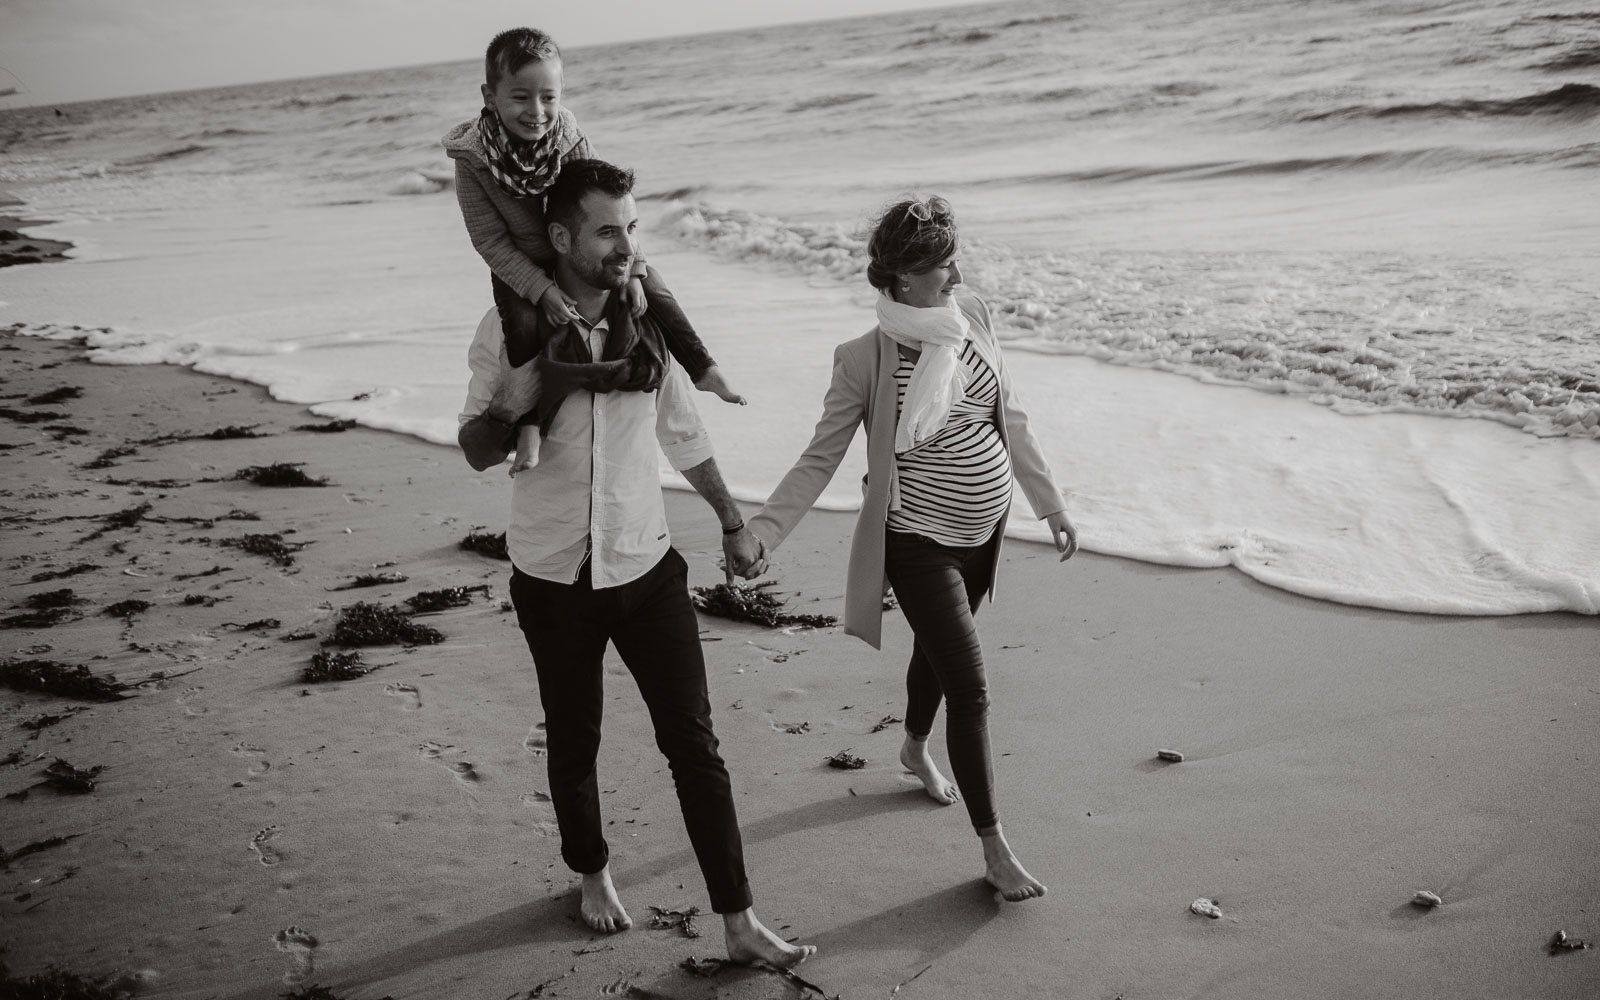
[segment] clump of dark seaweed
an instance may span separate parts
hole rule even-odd
[[[84,393],[80,387],[72,386],[63,386],[28,397],[26,402],[31,405],[49,405],[71,399],[79,398]]]
[[[87,794],[95,788],[98,774],[105,768],[102,764],[86,769],[81,769],[60,758],[56,758],[46,769],[44,783],[58,790],[72,794]]]
[[[259,486],[276,487],[322,487],[328,485],[327,477],[316,478],[310,477],[300,470],[301,463],[279,463],[263,466],[251,466],[240,469],[229,478],[235,480],[247,481]]]
[[[253,631],[280,628],[282,623],[278,618],[265,618],[246,623],[224,622],[221,626],[241,631]]]
[[[363,574],[358,576],[346,583],[325,589],[331,591],[337,591],[389,585],[406,582],[409,578],[402,573],[389,573]]]
[[[844,770],[858,770],[865,767],[867,760],[851,753],[849,747],[825,759],[829,767]]]
[[[82,574],[100,569],[100,565],[89,563],[79,563],[65,569],[56,571],[45,571],[35,574],[30,578],[30,582],[38,583]]]
[[[279,994],[281,1000],[345,1000],[324,986],[314,985],[304,986]],[[392,996],[386,996],[378,1000],[395,1000]]]
[[[101,526],[95,533],[88,537],[92,539],[114,530],[123,530],[132,528],[142,521],[152,508],[151,504],[146,503],[115,512],[104,517]]]
[[[904,720],[890,714],[883,717],[874,725],[870,732],[875,733],[882,731],[892,725],[902,723]]]
[[[304,424],[295,426],[293,430],[320,433],[337,433],[346,431],[358,425],[354,419],[336,419],[318,424]]]
[[[69,437],[79,437],[89,435],[90,431],[77,425],[65,424],[55,424],[46,426],[44,430],[56,440],[61,441]]]
[[[28,660],[0,662],[0,685],[18,690],[42,692],[94,701],[115,701],[128,697],[129,686],[108,675],[96,675],[83,664],[71,665],[55,661],[32,659]]]
[[[23,977],[13,977],[5,965],[0,962],[0,996],[10,1000],[128,1000],[133,994],[120,986],[125,978],[115,974],[102,977],[90,978],[50,965],[43,971]]]
[[[130,446],[118,446],[103,451],[94,459],[82,465],[83,469],[100,469],[112,467],[117,459],[137,453],[137,448]]]
[[[193,594],[189,594],[184,596],[181,603],[186,606],[202,606],[209,607],[213,606],[226,598],[209,595]]]
[[[192,435],[193,440],[229,440],[265,437],[270,435],[263,432],[259,432],[254,429],[257,425],[227,425],[202,434]]]
[[[223,539],[218,544],[241,549],[246,552],[267,557],[281,566],[291,566],[294,562],[294,554],[311,543],[285,543],[280,533],[258,533],[248,534],[236,539]]]
[[[431,612],[470,605],[473,593],[488,593],[490,587],[486,584],[472,586],[448,588],[421,592],[403,602],[413,614]]]
[[[652,905],[648,907],[652,912],[648,926],[654,929],[681,929],[685,937],[698,938],[700,934],[695,922],[700,913],[698,906],[691,906],[683,910],[671,909]]]
[[[358,602],[341,610],[328,637],[321,644],[325,646],[358,647],[395,644],[416,645],[429,645],[443,642],[444,636],[438,630],[412,622],[405,611],[398,607],[365,602]]]
[[[133,598],[114,603],[105,608],[103,614],[113,617],[130,618],[147,610],[151,607],[150,602],[141,599]]]
[[[68,414],[52,411],[24,411],[9,407],[0,407],[0,418],[10,419],[14,422],[28,424],[62,420],[66,418]]]
[[[463,550],[472,551],[495,559],[510,560],[506,545],[506,534],[503,532],[496,534],[474,530],[462,539],[458,546]]]
[[[799,615],[783,613],[783,604],[766,591],[775,583],[769,581],[751,586],[730,585],[723,582],[710,587],[694,587],[692,600],[695,608],[715,616],[762,625],[771,628],[797,626],[820,628],[837,624],[836,617],[825,615]]]
[[[303,668],[300,675],[301,681],[307,683],[322,683],[354,679],[365,675],[378,668],[364,663],[360,653],[356,651],[342,652],[331,652],[323,650],[313,654],[310,665]]]
[[[74,591],[70,588],[63,588],[30,595],[24,602],[27,607],[34,609],[60,608],[85,603],[84,599],[77,597]]]
[[[75,620],[81,617],[79,613],[68,607],[55,607],[28,611],[0,619],[0,629],[18,629],[49,628],[66,621]]]
[[[60,713],[42,713],[24,720],[19,723],[22,728],[32,731],[37,732],[60,723],[85,710],[83,706],[72,706]]]

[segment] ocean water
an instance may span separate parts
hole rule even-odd
[[[861,239],[876,209],[906,192],[944,194],[962,218],[966,280],[996,310],[1009,360],[1089,549],[1180,566],[1233,566],[1274,587],[1351,604],[1442,613],[1600,612],[1600,10],[1558,0],[1442,3],[1134,0],[1117,5],[1024,1],[569,50],[566,98],[603,156],[637,168],[648,250],[752,405],[741,410],[704,398],[725,473],[741,497],[761,500],[807,441],[827,380],[832,346],[872,325]],[[0,112],[0,187],[20,202],[12,211],[55,222],[29,231],[74,242],[74,262],[0,270],[0,322],[93,326],[97,361],[179,364],[268,385],[277,397],[441,443],[451,442],[466,379],[464,348],[489,301],[485,269],[464,238],[438,136],[475,112],[480,65],[469,62]],[[851,457],[822,504],[846,510],[858,501],[860,454]],[[1015,533],[1044,537],[1024,516]]]

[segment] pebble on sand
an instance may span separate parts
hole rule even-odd
[[[1411,901],[1413,905],[1425,908],[1434,908],[1442,905],[1443,901],[1441,897],[1435,893],[1427,890],[1420,890],[1415,893]]]
[[[1193,913],[1213,919],[1218,919],[1223,915],[1219,906],[1212,900],[1202,896],[1190,904],[1190,909]]]
[[[1156,754],[1157,758],[1164,761],[1173,762],[1183,762],[1185,758],[1184,754],[1178,751],[1169,749],[1157,749]]]

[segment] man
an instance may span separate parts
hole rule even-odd
[[[639,687],[672,773],[688,832],[716,912],[722,914],[730,960],[793,966],[816,949],[784,942],[754,916],[729,778],[713,731],[703,657],[683,559],[670,545],[656,457],[658,447],[713,508],[723,526],[728,578],[760,565],[759,548],[723,482],[684,373],[673,365],[649,316],[633,318],[617,293],[628,279],[638,223],[630,171],[593,159],[568,162],[546,195],[547,230],[557,255],[553,277],[584,321],[555,332],[538,358],[539,413],[546,430],[536,465],[515,474],[507,542],[513,568],[511,595],[535,665],[547,725],[549,777],[565,862],[582,876],[581,914],[590,927],[605,933],[632,926],[612,882],[601,822],[596,765],[603,705],[602,658],[608,641],[614,645]],[[462,429],[486,412],[502,379],[503,335],[493,310],[480,326],[469,354],[472,376]]]

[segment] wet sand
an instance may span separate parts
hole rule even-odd
[[[111,703],[0,688],[0,794],[0,834],[4,961],[19,976],[53,964],[91,976],[126,974],[148,997],[269,997],[317,983],[348,999],[616,995],[681,998],[818,996],[767,971],[684,965],[720,955],[719,922],[703,914],[698,938],[650,925],[651,911],[708,907],[643,706],[619,662],[608,659],[608,718],[600,768],[617,884],[637,926],[600,938],[577,921],[576,879],[559,860],[531,662],[505,602],[508,564],[459,548],[469,531],[503,531],[508,484],[502,471],[473,474],[454,451],[383,432],[295,430],[326,422],[250,387],[173,368],[92,366],[71,339],[0,338],[5,582],[2,677],[30,660],[79,667],[130,685]],[[961,807],[938,807],[897,764],[901,714],[909,631],[891,613],[881,654],[834,629],[788,632],[702,619],[718,732],[735,781],[758,911],[771,927],[822,948],[798,973],[831,997],[1591,997],[1600,989],[1600,951],[1550,952],[1555,932],[1600,940],[1600,626],[1576,614],[1459,619],[1380,612],[1297,599],[1226,570],[1182,570],[1009,543],[997,603],[982,610],[1002,820],[1021,859],[1051,890],[1043,901],[1004,905],[982,884],[979,850]],[[418,616],[443,642],[361,649],[371,674],[330,684],[299,679],[340,610],[360,600],[394,605],[427,590],[481,587],[464,607]],[[795,612],[838,614],[852,515],[813,513],[778,554],[770,577]],[[693,494],[668,494],[673,536],[699,586],[717,583],[720,536],[708,508]],[[270,488],[231,478],[242,468],[292,462],[327,486]],[[57,758],[92,776],[86,794],[43,783]],[[236,547],[246,535],[277,536],[288,564]],[[868,761],[862,770],[829,769],[823,759],[846,748]],[[338,591],[357,576],[385,573],[405,582]],[[1217,920],[1189,911],[1199,896],[1220,904]],[[1409,903],[1424,888],[1444,899],[1436,910]],[[265,436],[208,439],[228,427]]]

